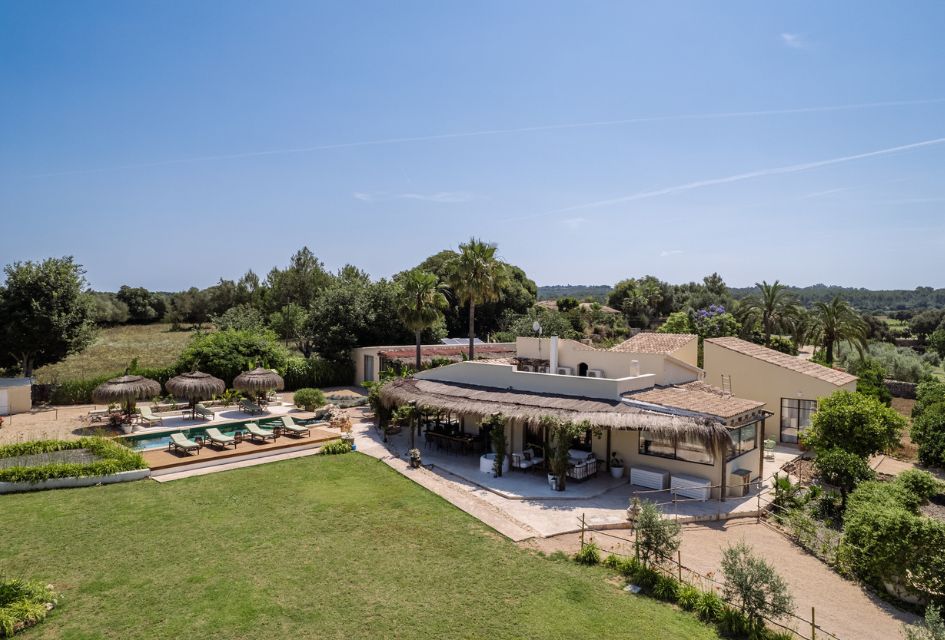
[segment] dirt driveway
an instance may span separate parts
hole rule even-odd
[[[683,526],[681,553],[683,565],[703,574],[719,575],[722,549],[743,540],[771,562],[789,584],[795,599],[797,613],[809,620],[811,607],[816,607],[816,618],[819,626],[844,640],[895,640],[903,637],[902,624],[918,619],[885,603],[854,582],[843,579],[824,564],[795,545],[783,535],[763,524],[756,524],[753,519],[718,523]],[[579,547],[578,534],[530,540],[521,544],[548,553],[558,550],[573,554]],[[588,535],[604,548],[632,553],[632,544],[613,539],[612,534],[629,540],[629,533],[625,531],[609,531]]]

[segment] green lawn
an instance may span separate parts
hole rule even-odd
[[[372,458],[353,453],[345,456],[311,457],[161,484],[156,481],[0,497],[0,573],[52,582],[65,594],[61,605],[46,622],[24,634],[23,638],[372,638],[409,637],[698,639],[718,636],[691,616],[647,598],[622,593],[605,570],[547,559],[522,550],[462,512]]]
[[[152,324],[148,325],[132,325],[112,327],[100,330],[95,342],[82,352],[70,356],[61,362],[42,367],[36,371],[36,376],[40,382],[64,381],[99,376],[123,371],[133,358],[138,358],[138,364],[142,367],[166,367],[175,363],[193,334],[189,331],[170,331],[170,324]]]

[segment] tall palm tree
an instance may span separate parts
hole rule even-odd
[[[782,328],[786,319],[792,312],[794,305],[794,298],[782,283],[776,280],[771,284],[766,282],[756,283],[760,294],[747,297],[742,302],[740,307],[743,320],[756,321],[760,323],[767,343],[774,332]]]
[[[828,365],[833,365],[835,345],[841,341],[847,341],[853,344],[861,354],[866,345],[868,327],[865,322],[850,304],[837,295],[829,302],[819,302],[814,305],[813,314],[812,338],[825,349],[825,359]]]
[[[784,328],[788,333],[797,348],[799,349],[806,344],[811,335],[813,323],[812,315],[802,305],[794,305],[792,310],[786,316],[784,322]]]
[[[414,332],[416,340],[416,370],[421,368],[421,335],[423,330],[432,327],[442,316],[442,311],[447,307],[447,299],[443,292],[445,285],[441,283],[435,274],[417,268],[406,273],[399,280],[401,292],[396,311],[399,318],[407,328]]]
[[[497,300],[509,277],[504,264],[496,258],[497,247],[472,237],[468,242],[459,246],[460,252],[449,264],[449,284],[460,303],[469,303],[469,360],[474,359],[475,319],[475,305]]]

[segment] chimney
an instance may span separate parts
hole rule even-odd
[[[638,360],[631,360],[630,365],[630,377],[636,377],[640,375],[640,364]]]
[[[555,374],[557,373],[558,363],[558,336],[554,335],[550,337],[550,358],[549,369],[550,373]]]

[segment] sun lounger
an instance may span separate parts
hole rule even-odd
[[[201,447],[201,445],[194,441],[189,439],[180,433],[173,433],[170,437],[170,441],[168,445],[168,451],[175,451],[180,450],[188,453],[194,451],[198,453]]]
[[[205,433],[211,444],[225,448],[231,444],[235,449],[237,445],[235,438],[222,434],[218,428],[208,428]]]
[[[259,440],[264,442],[268,439],[275,441],[276,437],[273,431],[260,428],[258,424],[251,422],[245,425],[246,426],[250,439],[254,441]]]
[[[292,435],[298,437],[306,436],[305,437],[310,436],[311,432],[309,428],[298,425],[295,424],[293,419],[289,416],[282,416],[281,419],[284,433],[287,435]]]
[[[139,408],[140,414],[140,421],[145,422],[148,426],[152,426],[155,424],[161,424],[164,419],[153,414],[151,408],[147,406],[143,406]]]
[[[245,399],[240,401],[239,405],[242,411],[246,413],[253,414],[261,414],[265,412],[260,406],[253,402]]]
[[[199,403],[195,405],[195,415],[201,418],[212,420],[215,418],[214,412],[203,405],[203,404]]]

